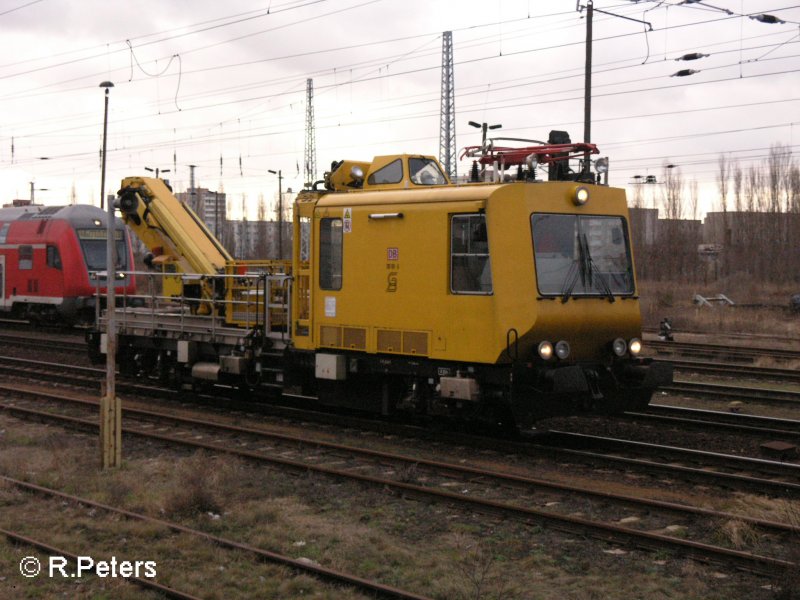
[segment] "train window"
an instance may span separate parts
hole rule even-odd
[[[409,158],[409,164],[410,178],[413,183],[419,185],[443,185],[447,183],[445,176],[444,176],[435,160],[424,158]]]
[[[485,214],[471,214],[469,215],[452,215],[451,220],[450,279],[450,289],[453,294],[492,294],[492,282]]]
[[[343,222],[341,218],[322,218],[320,222],[320,288],[328,290],[340,290],[342,286],[342,258],[343,236]]]
[[[59,251],[57,246],[48,245],[46,249],[47,266],[53,268],[58,269],[62,269],[62,265]]]
[[[536,213],[531,216],[531,221],[537,282],[540,295],[624,295],[633,293],[633,269],[625,222],[622,217]]]
[[[390,184],[402,182],[403,175],[402,160],[398,158],[380,169],[369,175],[367,182],[369,185],[382,184]]]
[[[1,227],[0,228],[0,244],[5,244],[6,242],[7,235],[10,227],[10,223],[3,223]]]
[[[33,267],[33,247],[30,245],[20,245],[19,248],[19,261],[18,266],[19,270],[31,270]]]
[[[311,219],[308,217],[299,217],[300,225],[300,260],[304,262],[309,260],[310,254],[310,235]]]
[[[78,229],[77,233],[87,266],[90,271],[100,271],[106,269],[106,230],[90,230]],[[115,230],[115,248],[116,262],[115,267],[121,269],[126,269],[128,261],[128,252],[125,237],[122,230]]]

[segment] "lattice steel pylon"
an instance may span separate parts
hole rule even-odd
[[[316,158],[315,135],[314,113],[313,102],[313,79],[309,78],[307,81],[306,116],[306,131],[305,148],[304,171],[304,180],[308,188],[316,181]]]
[[[451,180],[455,180],[457,173],[456,138],[455,127],[455,108],[454,85],[453,60],[452,31],[445,31],[443,34],[442,57],[440,132],[440,147],[439,158]]]

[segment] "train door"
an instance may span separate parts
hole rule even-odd
[[[0,308],[5,308],[7,303],[6,297],[5,282],[5,256],[0,254]]]

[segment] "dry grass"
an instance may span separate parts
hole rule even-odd
[[[719,530],[720,537],[732,545],[735,549],[744,550],[756,547],[759,542],[760,537],[757,531],[750,524],[737,520],[729,520],[722,524]]]
[[[790,296],[798,291],[791,285],[757,285],[744,278],[732,279],[709,285],[644,281],[639,281],[641,310],[644,325],[656,327],[663,317],[670,317],[675,331],[702,331],[706,332],[770,334],[800,338],[800,317],[789,314],[788,305]],[[692,302],[696,293],[708,298],[722,293],[735,302],[736,306],[697,306]]]
[[[502,599],[508,596],[510,583],[503,578],[501,568],[496,557],[490,548],[484,543],[475,541],[463,536],[457,536],[454,545],[458,555],[455,564],[455,569],[459,576],[461,592],[460,596],[463,600]]]
[[[775,600],[800,600],[800,570],[789,568],[784,574],[777,583],[777,592],[775,596]],[[794,503],[784,502],[784,521],[792,525],[797,532],[794,537],[796,541],[787,559],[796,564],[800,564],[800,504]]]
[[[219,471],[211,471],[208,466],[213,463],[203,453],[199,453],[181,462],[174,476],[174,484],[165,499],[164,512],[170,517],[190,517],[205,513],[219,514],[222,506]]]
[[[219,535],[407,589],[442,600],[569,600],[647,598],[696,598],[723,600],[744,594],[754,600],[771,600],[761,581],[732,573],[729,580],[714,580],[708,568],[671,557],[631,551],[619,556],[606,554],[602,543],[570,537],[555,531],[397,497],[382,490],[335,482],[309,475],[290,475],[228,457],[183,452],[125,441],[125,466],[115,471],[99,472],[96,438],[0,416],[0,472],[40,482],[58,483],[62,490],[159,517],[164,516]],[[0,490],[0,524],[70,549],[107,557],[113,554],[158,561],[160,582],[207,598],[356,599],[361,595],[273,565],[259,563],[250,556],[227,551],[153,525],[109,517],[101,512],[39,499],[7,487]],[[14,575],[19,558],[31,550],[0,544],[0,597],[49,597],[122,598],[145,597],[133,586],[90,578],[80,583],[43,580],[32,583]],[[399,475],[413,481],[419,474],[411,471]]]

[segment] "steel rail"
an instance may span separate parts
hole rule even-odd
[[[320,579],[347,585],[382,598],[389,598],[399,600],[429,600],[428,597],[389,586],[336,570],[294,559],[287,556],[188,527],[174,522],[156,518],[124,509],[119,508],[42,486],[0,475],[0,480],[29,492],[95,508],[131,519],[145,522],[160,526],[175,532],[189,535],[200,538],[223,548],[245,552],[254,555],[261,560],[281,565],[299,571],[312,574]],[[179,598],[194,598],[191,596],[175,596]],[[151,583],[145,579],[144,583]],[[54,553],[60,555],[60,551]]]
[[[667,464],[646,459],[625,457],[550,445],[539,444],[542,434],[535,434],[522,441],[503,441],[491,438],[439,432],[437,439],[445,438],[455,444],[476,444],[486,446],[489,441],[492,448],[505,452],[528,454],[546,451],[550,454],[559,454],[579,457],[585,460],[652,471],[660,471],[715,485],[721,484],[778,495],[800,495],[800,483],[782,481],[715,470]],[[340,425],[345,421],[355,427],[369,428],[388,433],[396,434],[401,431],[414,437],[431,435],[429,430],[409,425],[403,425],[350,416],[346,417],[339,415],[300,408],[260,403],[238,402],[242,409],[294,419],[303,419],[331,425]],[[162,394],[171,392],[162,388],[131,385],[129,389],[151,394],[155,392]],[[208,398],[198,397],[198,403],[209,403]],[[302,396],[303,401],[310,399]]]
[[[46,344],[48,349],[63,352],[76,352],[81,351],[85,352],[87,347],[85,343],[71,342],[64,340],[55,340],[42,338],[7,335],[0,335],[0,343],[21,346],[37,347],[41,348],[43,344]]]
[[[766,340],[772,342],[777,341],[798,342],[796,337],[767,334],[712,331],[686,330],[682,329],[676,333],[673,329],[673,334],[682,335],[713,336],[717,338],[723,337],[735,339],[754,340]],[[652,334],[656,336],[661,332],[660,327],[650,326],[646,326],[642,328],[643,333]],[[647,341],[658,341],[654,338],[651,338]]]
[[[800,372],[796,369],[782,369],[771,367],[758,367],[721,363],[707,363],[684,360],[669,359],[669,363],[678,371],[703,373],[735,377],[748,377],[787,381],[800,382]]]
[[[742,400],[759,402],[767,404],[794,406],[800,407],[800,392],[747,387],[712,383],[702,383],[677,380],[670,384],[659,389],[667,392],[706,396],[721,397],[731,400]]]
[[[629,450],[645,451],[651,454],[655,453],[670,454],[686,460],[723,461],[728,466],[735,464],[755,470],[769,470],[774,469],[778,474],[800,477],[800,464],[774,461],[756,458],[732,455],[693,449],[683,448],[651,443],[578,433],[551,430],[550,434],[554,436],[554,442],[562,443],[570,441],[578,445],[584,445],[588,443],[597,446]]]
[[[213,452],[235,456],[304,472],[313,472],[341,479],[347,479],[425,499],[443,500],[479,511],[497,514],[504,517],[513,516],[535,522],[545,522],[556,528],[583,535],[588,535],[608,542],[625,544],[630,543],[643,548],[676,550],[691,558],[734,564],[737,568],[763,574],[773,575],[800,566],[789,561],[716,546],[712,545],[590,520],[568,515],[560,515],[534,508],[511,505],[501,502],[476,498],[408,483],[321,466],[279,457],[271,457],[252,451],[130,428],[123,425],[123,434],[158,440],[168,444],[199,448]],[[92,429],[98,428],[98,424],[91,420],[65,416],[47,412],[4,405],[0,406],[14,413],[24,413],[44,419],[64,422]]]
[[[386,462],[402,463],[406,466],[424,467],[465,477],[475,477],[491,479],[501,483],[549,489],[564,493],[571,493],[640,506],[699,516],[724,519],[735,519],[760,528],[800,534],[800,529],[783,523],[750,517],[738,514],[610,492],[604,492],[593,489],[535,478],[441,461],[409,456],[343,444],[266,431],[261,429],[209,421],[154,411],[130,408],[123,408],[123,417],[132,416],[160,422],[169,421],[179,424],[230,433],[252,435],[266,440],[309,446],[347,453]],[[22,393],[96,408],[99,403],[93,400],[76,398],[43,392],[24,390]],[[0,391],[7,391],[12,389],[0,384]],[[0,404],[0,408],[4,408],[12,406]]]
[[[793,439],[800,439],[800,420],[787,419],[701,409],[674,406],[659,404],[650,404],[644,412],[632,411],[625,413],[637,419],[657,420],[657,421],[692,425],[706,428],[711,427],[722,430],[729,430],[766,436]]]
[[[63,549],[0,527],[0,533],[13,542],[19,543],[36,548],[52,556],[60,556],[68,558],[74,563],[78,562],[79,556]],[[164,595],[165,597],[176,600],[200,600],[200,597],[195,596],[181,592],[175,589],[141,577],[132,576],[125,579],[143,588],[155,591]],[[0,476],[4,480],[9,480],[5,476]]]
[[[756,347],[733,346],[721,344],[695,343],[675,341],[648,340],[644,346],[658,351],[662,350],[689,355],[706,354],[717,354],[740,357],[751,361],[756,357],[764,356],[776,359],[791,360],[800,360],[800,350],[795,350],[778,348]]]

